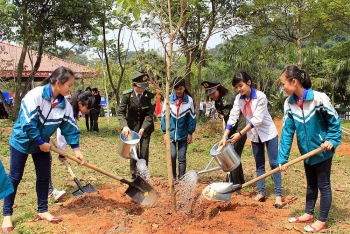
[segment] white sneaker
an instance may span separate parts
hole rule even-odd
[[[62,190],[57,190],[55,188],[51,194],[54,198],[55,201],[57,201],[64,197],[66,195],[66,191]]]

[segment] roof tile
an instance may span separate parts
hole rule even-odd
[[[49,76],[57,67],[62,66],[69,68],[74,72],[77,78],[91,78],[98,77],[97,73],[94,69],[66,60],[50,55],[44,53],[42,56],[41,64],[34,78],[45,78]],[[4,42],[0,42],[0,76],[13,77],[16,73],[16,69],[22,51],[22,47],[12,45]],[[32,69],[32,62],[33,66],[37,55],[37,51],[32,50],[28,50],[25,60],[23,74],[22,72],[23,77],[28,77]]]

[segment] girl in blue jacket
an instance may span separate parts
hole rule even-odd
[[[289,161],[288,160],[293,139],[294,132],[296,132],[298,147],[301,154],[305,154],[315,149],[320,147],[325,150],[320,153],[305,160],[304,165],[307,183],[305,213],[298,217],[291,217],[288,222],[295,223],[299,223],[303,222],[312,224],[305,226],[305,231],[310,232],[317,232],[326,228],[326,222],[330,208],[332,199],[332,195],[330,177],[332,160],[336,147],[340,144],[342,131],[339,116],[331,104],[329,97],[325,94],[312,90],[310,77],[307,71],[300,69],[296,66],[288,66],[282,73],[280,80],[284,91],[289,95],[284,104],[284,122],[282,130],[278,158],[281,170],[285,170],[288,168],[282,165]],[[316,221],[314,221],[314,209],[318,195],[318,191],[320,191],[320,210]]]
[[[73,109],[73,115],[76,121],[79,121],[79,113],[83,114],[84,115],[89,115],[89,113],[92,108],[95,104],[95,95],[88,91],[77,90],[72,96],[73,97],[69,98],[66,96],[66,100],[70,103]],[[57,201],[64,197],[66,193],[64,190],[58,190],[53,187],[52,182],[51,176],[50,175],[49,186],[49,196],[53,196],[54,200]],[[61,131],[59,127],[57,130],[57,144],[58,148],[64,151],[66,151],[66,145],[67,143],[64,136],[61,133]],[[65,160],[65,156],[59,155],[59,160],[61,161]],[[51,165],[52,163],[52,156],[51,158]]]
[[[37,220],[46,220],[52,223],[57,223],[63,219],[55,217],[48,212],[48,192],[50,173],[50,149],[49,138],[59,127],[67,142],[73,149],[76,157],[80,159],[84,164],[84,159],[79,147],[79,142],[80,132],[74,119],[73,112],[71,105],[65,100],[64,96],[68,95],[75,80],[74,74],[70,69],[63,67],[59,67],[43,82],[47,85],[37,87],[28,92],[22,100],[20,109],[17,120],[14,125],[10,139],[10,168],[8,176],[14,187],[14,192],[4,198],[3,213],[4,219],[2,225],[2,232],[7,233],[13,230],[12,220],[13,208],[16,192],[23,175],[26,162],[29,154],[31,154],[35,166],[36,176],[36,187],[38,211]]]
[[[14,191],[13,188],[11,181],[9,180],[5,170],[1,161],[0,159],[0,199],[2,199],[10,194]]]
[[[194,108],[193,100],[189,92],[185,87],[185,82],[184,78],[180,77],[176,77],[173,82],[173,94],[169,97],[170,107],[170,130],[171,148],[172,166],[173,178],[176,179],[177,178],[176,167],[176,160],[178,156],[179,168],[178,178],[181,179],[186,172],[186,158],[187,146],[192,143],[192,134],[194,133],[196,126],[196,116]],[[165,120],[166,110],[166,105],[163,105],[162,115],[161,120],[161,127],[164,135],[166,131],[166,124]],[[164,144],[166,143],[165,134],[164,136]]]

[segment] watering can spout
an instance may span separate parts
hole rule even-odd
[[[136,146],[134,145],[131,146],[130,157],[137,161],[139,160],[137,154]]]
[[[197,174],[200,174],[214,171],[219,170],[223,169],[222,168],[221,166],[211,167],[213,168],[208,168],[208,165],[204,170],[198,171]]]
[[[236,152],[235,151],[233,145],[229,144],[227,146],[223,147],[219,146],[219,142],[212,147],[212,148],[210,152],[212,156],[212,157],[206,166],[205,169],[198,172],[196,173],[198,174],[215,171],[218,170],[222,170],[225,172],[230,172],[237,168],[240,164],[240,159]],[[220,165],[218,166],[209,168],[211,164],[214,159]]]

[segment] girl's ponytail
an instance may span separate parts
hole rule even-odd
[[[310,77],[307,71],[303,69],[299,69],[297,66],[293,65],[289,66],[288,66],[283,70],[282,74],[284,74],[288,80],[297,79],[299,82],[303,87],[303,88],[307,89],[311,88],[312,85]]]
[[[311,88],[311,80],[309,75],[307,71],[303,69],[300,69],[300,71],[303,82],[301,83],[304,88],[307,89]]]
[[[44,79],[41,84],[43,86],[49,83],[51,84],[55,84],[56,81],[58,81],[62,84],[63,84],[69,80],[72,76],[74,79],[74,74],[72,70],[68,68],[62,66],[55,69],[50,76]]]
[[[52,77],[52,75],[48,76],[50,77],[47,77],[42,81],[41,86],[45,86],[46,84],[50,83],[50,81]]]

